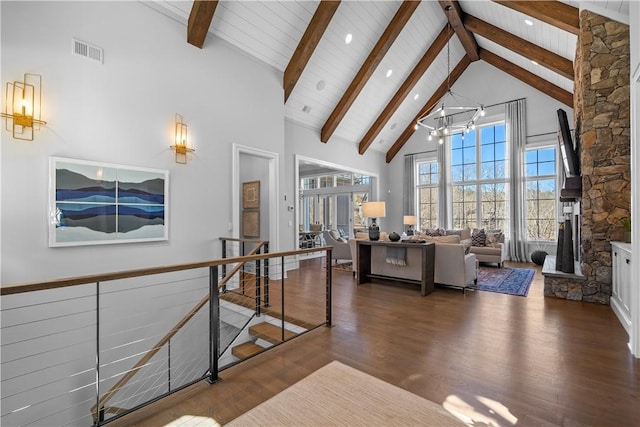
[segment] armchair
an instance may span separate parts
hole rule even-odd
[[[329,231],[323,229],[322,234],[327,246],[333,246],[332,255],[332,260],[336,260],[336,264],[338,259],[351,260],[352,258],[351,252],[348,241],[342,241],[337,239],[341,239],[338,231],[334,230]]]

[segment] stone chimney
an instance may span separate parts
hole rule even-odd
[[[581,241],[583,257],[581,268],[586,280],[579,282],[580,287],[571,299],[575,299],[608,304],[611,293],[611,270],[612,262],[610,241],[622,240],[624,229],[620,219],[630,217],[631,194],[630,143],[630,50],[628,25],[614,21],[584,9],[580,15],[580,31],[575,61],[574,111],[576,134],[581,150],[582,195],[581,206]]]

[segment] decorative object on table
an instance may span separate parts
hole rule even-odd
[[[631,243],[631,219],[629,218],[624,218],[620,220],[625,229],[623,237],[623,242],[627,243]]]
[[[403,223],[404,225],[408,225],[408,229],[406,231],[406,235],[409,236],[413,236],[414,234],[414,230],[412,226],[416,225],[416,217],[412,215],[407,215],[403,216]]]
[[[244,210],[242,213],[242,233],[245,238],[260,238],[260,221],[259,210]]]
[[[562,250],[564,242],[564,224],[559,222],[558,233],[558,237],[556,253],[556,258],[555,271],[562,271],[563,256],[563,252]]]
[[[379,240],[380,236],[380,231],[379,227],[376,223],[377,218],[381,218],[386,216],[386,207],[385,202],[365,202],[362,206],[363,217],[372,218],[372,222],[369,228],[369,240],[374,241]]]
[[[14,139],[29,141],[33,141],[34,137],[34,130],[40,130],[41,125],[46,125],[46,121],[41,120],[41,110],[42,76],[35,74],[25,73],[22,81],[7,82],[5,96],[5,111],[0,114],[1,117],[5,118],[5,128],[11,132]]]
[[[476,289],[486,291],[519,296],[527,296],[535,272],[533,269],[513,268],[506,267],[500,268],[480,266],[477,271],[477,282]]]
[[[531,258],[532,262],[538,265],[542,266],[548,254],[546,251],[538,250],[531,252]]]
[[[572,227],[570,219],[565,219],[564,230],[563,244],[562,255],[562,272],[567,273],[573,274],[575,271],[574,255],[573,246]]]
[[[168,240],[168,171],[97,162],[54,157],[50,157],[49,235],[49,247],[141,242]]]
[[[395,232],[391,232],[388,237],[390,241],[395,242],[399,241],[401,237],[400,236],[399,234]]]
[[[258,209],[260,206],[260,181],[252,181],[248,182],[244,182],[242,185],[242,209]]]

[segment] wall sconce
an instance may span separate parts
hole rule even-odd
[[[42,78],[40,75],[24,73],[24,81],[7,82],[5,97],[5,111],[0,116],[5,118],[5,128],[12,133],[13,138],[28,141],[33,141],[34,134],[34,130],[40,130],[40,126],[47,123],[41,119],[41,82]]]
[[[187,131],[188,127],[184,122],[183,116],[176,113],[175,118],[175,144],[170,147],[175,150],[175,159],[176,163],[185,164],[187,163],[187,153],[195,151],[195,150],[187,146]]]

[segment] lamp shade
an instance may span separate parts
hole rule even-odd
[[[386,216],[385,202],[365,202],[362,206],[363,217],[374,218],[382,218]]]
[[[403,216],[403,224],[408,225],[415,225],[416,223],[416,216],[410,215],[407,215]]]

